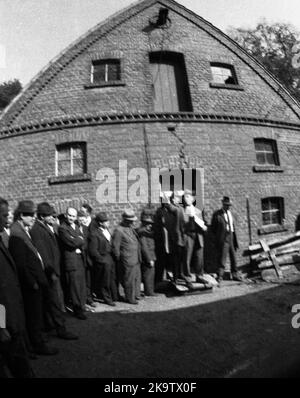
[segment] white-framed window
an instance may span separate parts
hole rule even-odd
[[[91,83],[96,84],[100,84],[119,81],[121,80],[121,65],[119,59],[106,59],[104,60],[98,60],[92,61],[91,72]]]
[[[257,138],[258,139],[254,139],[254,141],[256,156],[257,163],[260,165],[274,165],[279,166],[279,158],[278,154],[276,141],[271,139]]]
[[[69,143],[61,144],[56,146],[55,172],[55,176],[66,176],[81,175],[87,173],[87,165],[86,142],[77,142],[75,143]]]
[[[262,218],[263,224],[264,226],[271,225],[281,225],[283,224],[284,214],[284,201],[282,197],[268,197],[261,200],[262,212]]]

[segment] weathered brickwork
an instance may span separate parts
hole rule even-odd
[[[97,28],[62,55],[14,102],[0,120],[1,129],[33,123],[49,122],[54,119],[87,115],[153,112],[152,81],[149,65],[149,51],[176,51],[184,54],[194,114],[205,114],[245,116],[299,124],[299,128],[270,127],[257,124],[184,121],[171,124],[163,121],[90,125],[85,127],[63,128],[7,137],[0,140],[0,195],[6,197],[14,207],[19,199],[48,200],[61,212],[70,204],[78,207],[80,203],[87,201],[97,210],[107,210],[112,214],[114,222],[118,222],[120,215],[126,203],[105,204],[97,202],[96,193],[101,181],[96,180],[98,170],[105,167],[114,169],[118,177],[119,160],[127,160],[128,173],[132,167],[166,167],[175,168],[179,160],[179,152],[182,148],[190,167],[204,168],[204,204],[209,216],[220,206],[222,196],[227,195],[232,198],[238,219],[237,228],[242,251],[249,245],[246,199],[249,199],[253,242],[258,239],[258,229],[262,227],[261,199],[270,196],[284,197],[285,211],[285,228],[293,232],[295,219],[300,210],[300,117],[300,110],[296,104],[262,68],[254,68],[251,60],[230,42],[224,45],[224,39],[218,31],[171,1],[144,1]],[[87,143],[87,171],[92,177],[87,181],[50,184],[48,179],[55,176],[55,149],[58,144],[80,141]],[[86,88],[90,81],[91,60],[115,57],[122,60],[122,85],[114,87]],[[277,141],[281,172],[255,172],[256,158],[253,138],[265,138]],[[213,60],[234,65],[241,90],[218,89],[210,87],[211,78],[210,65]],[[149,21],[163,5],[169,7],[171,23],[169,29],[156,29],[146,32]],[[134,205],[139,212],[144,205]],[[63,66],[66,60],[73,58],[67,65]],[[248,259],[240,257],[240,264]],[[94,38],[94,44],[85,47]]]

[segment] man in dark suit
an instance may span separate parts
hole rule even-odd
[[[214,213],[212,217],[211,228],[213,233],[215,237],[215,242],[218,253],[218,281],[220,282],[223,280],[225,271],[226,261],[229,254],[230,260],[232,277],[234,280],[243,281],[243,280],[238,271],[237,266],[236,255],[236,251],[238,248],[238,244],[236,231],[235,222],[232,212],[229,210],[232,205],[229,197],[224,196],[222,202],[222,208],[218,210]]]
[[[116,280],[116,274],[115,263],[112,254],[112,238],[109,229],[109,221],[106,213],[100,212],[95,216],[95,221],[98,225],[98,228],[93,228],[88,239],[88,250],[94,266],[95,272],[95,281],[96,293],[98,297],[103,299],[105,303],[111,306],[115,306],[115,302],[118,298],[118,294]]]
[[[84,244],[83,248],[82,248],[85,260],[85,267],[86,289],[87,301],[86,303],[88,306],[95,307],[97,306],[93,299],[93,290],[94,286],[92,284],[92,279],[93,263],[90,256],[88,249],[88,238],[90,229],[88,225],[90,225],[87,221],[87,216],[85,212],[81,210],[79,210],[77,215],[78,219],[78,223],[79,229],[84,238]]]
[[[133,210],[129,209],[122,214],[122,223],[115,229],[113,237],[113,253],[117,263],[117,267],[119,267],[119,273],[121,276],[121,282],[124,288],[126,302],[137,305],[140,298],[141,272],[141,250],[139,240],[137,233],[133,227],[134,221],[138,220]]]
[[[55,327],[58,337],[67,340],[74,340],[78,337],[66,330],[65,319],[64,313],[62,312],[60,298],[61,287],[60,284],[60,251],[57,238],[58,239],[54,225],[55,221],[53,217],[54,210],[47,201],[37,205],[37,215],[38,217],[30,231],[33,242],[41,256],[44,264],[44,268],[48,283],[47,287],[44,291],[44,302],[49,325]]]
[[[142,279],[144,287],[144,292],[145,296],[155,296],[154,290],[155,272],[155,264],[156,260],[155,245],[153,226],[153,214],[151,210],[147,208],[142,211],[141,218],[142,226],[137,230],[139,237],[141,246],[142,260],[142,264],[141,268],[142,274]]]
[[[33,202],[29,200],[19,202],[17,210],[17,221],[11,226],[11,235],[9,241],[9,250],[15,262],[17,267],[24,300],[25,311],[27,328],[29,336],[34,352],[41,355],[53,355],[58,353],[58,350],[47,345],[45,337],[43,335],[44,326],[43,315],[44,311],[43,306],[43,290],[49,285],[44,270],[44,264],[40,254],[33,243],[29,232],[35,221],[35,207]]]
[[[10,210],[9,209],[8,215],[7,222],[4,228],[3,232],[0,233],[0,235],[2,239],[2,241],[6,248],[8,248],[10,233],[10,228],[13,222],[13,212]]]
[[[0,236],[0,329],[0,373],[2,377],[6,377],[2,366],[5,365],[10,371],[12,376],[18,378],[30,378],[34,376],[30,363],[26,345],[26,331],[24,309],[23,304],[23,300],[18,278],[16,265],[8,250],[4,245]],[[0,232],[2,232],[7,223],[8,211],[8,202],[0,197]]]
[[[77,210],[69,206],[66,213],[66,222],[59,226],[59,235],[62,245],[64,266],[67,276],[67,280],[70,297],[73,306],[74,316],[82,320],[86,320],[87,318],[85,314],[86,294],[85,265],[85,258],[84,249],[85,243],[83,234],[81,233],[77,224],[75,223],[77,219]]]
[[[183,191],[174,191],[169,198],[166,192],[162,192],[162,204],[160,208],[158,208],[154,217],[154,224],[153,228],[154,232],[155,242],[157,257],[155,275],[155,282],[158,283],[163,281],[164,269],[166,269],[168,278],[176,281],[181,276],[182,268],[182,264],[185,244],[183,235],[182,222],[182,215],[183,209],[180,203],[182,200]]]

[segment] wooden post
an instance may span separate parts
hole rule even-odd
[[[246,200],[247,212],[247,219],[248,225],[249,241],[249,245],[252,245],[252,235],[251,224],[250,207],[249,200],[248,196]]]

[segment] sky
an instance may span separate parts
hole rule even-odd
[[[24,86],[46,65],[60,52],[85,32],[116,12],[136,1],[130,0],[0,0],[0,83],[15,78],[19,79]],[[300,32],[300,0],[176,0],[181,4],[207,20],[223,31],[231,27],[253,27],[264,18],[269,22],[286,22],[291,24]]]

